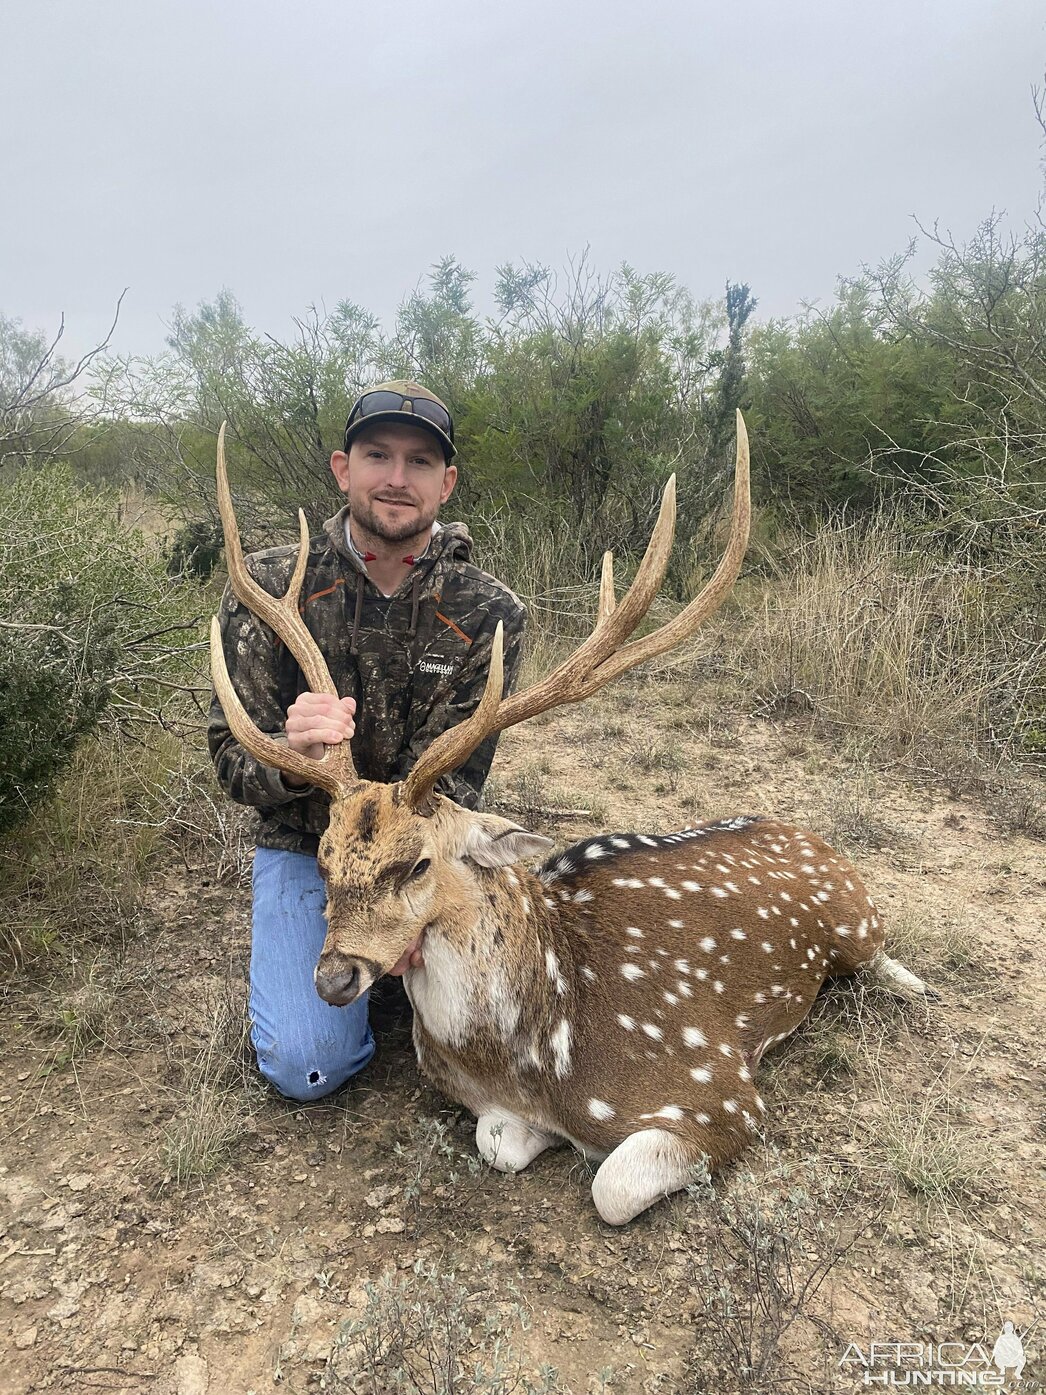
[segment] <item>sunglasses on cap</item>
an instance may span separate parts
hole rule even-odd
[[[449,412],[439,403],[423,397],[415,397],[388,390],[377,390],[362,394],[353,408],[346,424],[346,434],[363,419],[374,415],[402,411],[414,417],[430,423],[443,433],[453,442],[453,425]]]

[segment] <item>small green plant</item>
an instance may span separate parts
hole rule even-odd
[[[956,1128],[951,1121],[947,1098],[892,1099],[878,1130],[880,1145],[893,1172],[909,1192],[918,1197],[945,1205],[953,1205],[980,1193],[988,1177],[987,1156],[973,1134]]]
[[[404,1200],[410,1209],[415,1233],[421,1231],[421,1198],[425,1189],[423,1185],[455,1188],[466,1174],[473,1179],[478,1178],[487,1167],[473,1150],[462,1151],[455,1141],[451,1127],[442,1118],[421,1116],[415,1123],[408,1144],[394,1143],[393,1152],[407,1164],[408,1177],[404,1187]]]

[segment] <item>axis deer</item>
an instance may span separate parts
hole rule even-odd
[[[875,908],[855,868],[816,836],[770,818],[743,816],[656,836],[619,834],[588,838],[531,870],[523,863],[554,845],[504,818],[463,809],[433,790],[485,737],[559,705],[582,700],[626,670],[681,643],[720,605],[736,579],[747,544],[750,512],[747,434],[739,413],[731,533],[719,568],[701,593],[659,631],[628,641],[661,585],[674,532],[674,477],[667,484],[651,539],[632,586],[616,604],[610,553],[604,560],[596,627],[570,658],[534,687],[505,699],[499,628],[484,695],[475,714],[431,743],[405,780],[389,786],[358,779],[347,741],[311,760],[261,732],[246,713],[228,678],[217,619],[211,623],[212,663],[216,690],[236,739],[257,759],[329,792],[330,826],[320,842],[319,865],[327,887],[328,934],[314,974],[318,993],[333,1006],[351,1003],[416,944],[423,947],[423,967],[407,970],[403,980],[414,1010],[414,1042],[422,1073],[477,1116],[476,1146],[496,1169],[521,1170],[550,1145],[566,1139],[600,1164],[591,1189],[602,1220],[621,1225],[691,1179],[702,1160],[713,1168],[736,1156],[757,1133],[764,1108],[753,1077],[762,1054],[800,1025],[826,977],[868,969],[879,983],[906,997],[933,991],[882,951],[883,931]],[[301,513],[301,552],[286,595],[275,599],[252,580],[244,563],[218,438],[218,485],[230,576],[236,595],[290,647],[312,691],[336,694],[326,663],[297,610],[308,539]]]

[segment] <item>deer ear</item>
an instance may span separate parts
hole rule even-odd
[[[551,851],[555,846],[552,840],[529,831],[507,820],[491,814],[471,814],[464,855],[484,867],[495,868],[505,866]]]

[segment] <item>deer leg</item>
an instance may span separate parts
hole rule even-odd
[[[612,1225],[624,1225],[660,1198],[684,1187],[694,1180],[700,1166],[707,1156],[697,1144],[664,1129],[650,1128],[633,1133],[613,1150],[599,1168],[592,1185],[592,1197],[598,1213],[605,1222]]]
[[[880,948],[863,970],[870,982],[896,996],[913,1000],[924,998],[940,1000],[940,994],[896,960],[889,957]]]
[[[534,1128],[510,1113],[502,1111],[482,1114],[477,1120],[476,1143],[481,1156],[493,1167],[504,1172],[518,1172],[527,1167],[537,1156],[559,1140],[555,1136]]]

